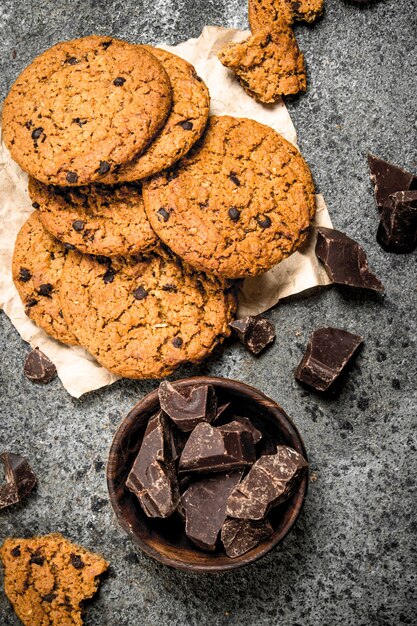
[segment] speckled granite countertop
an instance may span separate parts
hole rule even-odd
[[[306,56],[309,73],[309,93],[287,103],[299,136],[300,146],[327,201],[335,225],[357,239],[367,250],[370,264],[387,287],[384,299],[337,289],[301,296],[281,304],[268,315],[276,322],[277,342],[261,359],[255,359],[238,345],[228,346],[223,356],[208,361],[198,372],[232,377],[257,386],[276,400],[291,414],[303,435],[312,465],[311,483],[307,503],[298,524],[282,545],[259,563],[236,573],[214,577],[189,575],[173,571],[139,555],[117,523],[108,502],[105,479],[105,461],[112,436],[120,420],[135,401],[155,387],[154,383],[125,381],[76,401],[64,391],[58,380],[43,388],[31,384],[23,375],[22,364],[28,349],[4,315],[0,317],[2,337],[0,446],[29,455],[39,478],[39,492],[20,507],[0,514],[0,537],[60,531],[70,538],[99,551],[111,561],[112,569],[97,601],[87,610],[87,626],[243,626],[280,624],[284,626],[393,626],[417,623],[412,598],[416,588],[415,511],[417,370],[416,357],[416,253],[402,256],[384,254],[375,241],[377,217],[366,167],[367,150],[407,167],[417,169],[416,99],[417,95],[416,6],[411,0],[389,0],[371,3],[365,10],[341,0],[327,0],[326,16],[315,27],[297,26],[298,41]],[[39,52],[59,40],[95,33],[110,34],[134,41],[175,43],[199,34],[205,24],[247,28],[246,4],[242,1],[88,0],[0,0],[0,82],[2,99],[19,71]],[[321,325],[335,325],[364,335],[366,343],[339,398],[329,401],[297,386],[292,374],[312,329]],[[19,624],[2,592],[0,596],[0,625],[14,626]],[[198,373],[190,367],[178,373],[178,377]]]

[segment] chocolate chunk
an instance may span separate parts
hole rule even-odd
[[[157,211],[159,221],[163,220],[161,221],[167,222],[169,218],[170,214],[171,213],[164,208],[162,207]],[[161,219],[159,219],[160,216]]]
[[[37,290],[40,295],[46,297],[50,297],[51,294],[53,290],[53,285],[49,283],[44,283],[46,284],[41,284]]]
[[[417,176],[401,168],[387,162],[371,154],[368,154],[368,161],[370,173],[370,178],[373,184],[377,206],[381,209],[388,200],[390,195],[399,191],[417,190]]]
[[[85,225],[85,223],[81,220],[75,220],[72,224],[73,229],[78,232],[80,232],[84,229]]]
[[[358,243],[340,231],[323,227],[319,227],[315,251],[316,255],[323,263],[330,279],[334,283],[359,288],[368,289],[380,292],[384,292],[384,286],[369,269],[365,252]]]
[[[24,373],[28,379],[33,382],[45,384],[49,383],[56,377],[57,369],[51,360],[42,352],[37,348],[29,352],[25,360],[24,367]]]
[[[116,77],[118,78],[114,79],[113,84],[116,86],[122,86],[126,81],[126,79],[122,77]]]
[[[36,202],[34,202],[33,201],[32,206],[34,209],[38,209],[40,208],[40,204]]]
[[[81,127],[87,123],[87,120],[77,117],[72,120],[72,122],[80,126]]]
[[[148,293],[144,287],[140,286],[133,291],[133,295],[135,299],[140,301],[141,300],[145,299],[147,297]]]
[[[36,141],[38,139],[39,139],[42,134],[44,129],[41,127],[37,127],[39,128],[34,129],[31,134],[32,139]]]
[[[239,416],[234,416],[232,421],[225,424],[219,427],[223,431],[239,431],[243,429],[251,435],[254,444],[259,443],[262,438],[262,434],[252,423],[248,418]]]
[[[184,448],[187,440],[187,435],[178,429],[175,425],[171,423],[167,433],[167,443],[169,447],[170,455],[173,461],[179,459]]]
[[[38,303],[38,300],[31,298],[26,303],[26,308],[30,308],[34,306]]]
[[[181,348],[183,344],[183,341],[181,337],[177,336],[178,337],[174,337],[172,341],[172,345],[176,348]]]
[[[230,407],[232,402],[228,402],[218,407],[217,408],[216,415],[214,419],[213,418],[213,423],[217,423],[224,415]]]
[[[203,472],[208,473],[223,471],[228,471],[250,465],[256,460],[253,438],[252,434],[248,432],[244,426],[238,423],[231,429],[220,427],[214,428],[209,424],[204,422],[197,425],[192,432],[181,455],[179,463],[179,473]]]
[[[78,174],[75,172],[69,171],[68,173],[67,171],[66,178],[67,182],[72,183],[76,183],[78,180]]]
[[[19,275],[19,281],[25,283],[29,281],[32,277],[32,275],[30,271],[28,269],[24,268],[20,268]]]
[[[80,61],[75,57],[68,57],[65,62],[70,65],[75,65],[79,63]]]
[[[211,385],[196,385],[183,388],[177,390],[171,383],[165,381],[160,384],[158,392],[161,409],[169,416],[179,429],[185,432],[192,431],[195,426],[201,422],[212,422],[217,412],[217,400],[214,389]]]
[[[221,530],[221,540],[224,546],[227,555],[231,558],[235,558],[247,552],[264,540],[273,534],[273,528],[267,519],[258,521],[245,519],[237,519],[227,518]]]
[[[108,40],[109,41],[102,42],[100,45],[104,48],[102,49],[106,50],[111,46],[113,42],[112,40]]]
[[[103,276],[103,280],[105,284],[108,284],[113,282],[116,273],[115,271],[112,267],[108,267],[108,268]]]
[[[241,185],[240,181],[235,172],[230,172],[229,177],[232,182],[237,186],[239,186]]]
[[[248,316],[241,319],[233,321],[229,325],[235,333],[243,345],[251,352],[256,355],[260,354],[263,350],[276,339],[274,324],[265,318],[258,316]]]
[[[173,284],[165,284],[164,286],[163,284],[162,290],[168,292],[173,293],[177,293],[177,286]]]
[[[106,161],[100,161],[99,167],[97,171],[98,171],[99,174],[103,175],[109,172],[111,168],[110,164]]]
[[[43,596],[42,595],[42,600],[46,602],[51,602],[56,598],[56,594],[52,593],[50,593]]]
[[[64,247],[67,251],[70,250],[75,250],[75,246],[69,243],[65,243],[64,241],[63,245]]]
[[[45,557],[37,553],[34,553],[31,557],[29,561],[29,563],[34,564],[41,566],[43,565],[45,561]]]
[[[179,499],[178,488],[173,469],[173,463],[170,454],[170,446],[166,436],[169,426],[164,415],[161,410],[157,415],[150,418],[147,426],[139,452],[134,462],[126,483],[127,488],[136,495],[145,513],[149,517],[165,518],[172,514],[176,509]]]
[[[36,485],[36,477],[31,468],[27,459],[17,454],[6,452],[0,454],[0,462],[4,465],[5,483],[0,486],[0,509],[19,503],[31,493]]]
[[[381,215],[379,227],[377,233],[377,240],[386,251],[400,253],[411,253],[417,246],[417,191],[399,191],[390,195],[381,210]]]
[[[193,124],[191,121],[187,120],[185,121],[179,122],[179,124],[183,129],[188,131],[193,129]]]
[[[286,446],[278,446],[276,454],[263,456],[255,462],[248,474],[229,496],[227,504],[227,515],[234,518],[258,520],[263,519],[271,508],[284,502],[291,494],[298,480],[307,470],[308,464],[304,458],[295,450]]]
[[[242,470],[228,473],[221,473],[214,476],[205,478],[190,485],[181,498],[181,503],[185,512],[186,524],[185,531],[188,538],[199,547],[208,551],[215,551],[217,538],[226,518],[226,504],[229,496],[241,479]]]
[[[363,341],[362,337],[337,328],[326,327],[315,330],[310,337],[306,352],[297,368],[295,372],[295,378],[319,391],[326,391],[338,378]]]
[[[264,215],[261,215],[256,218],[256,219],[259,225],[260,226],[265,229],[270,227],[272,223],[270,218],[268,216]]]
[[[234,207],[232,207],[228,210],[228,214],[231,220],[235,222],[239,220],[240,215],[240,211]]]
[[[21,551],[19,546],[17,546],[11,550],[11,555],[14,557],[19,557],[21,555]]]
[[[80,555],[71,553],[70,556],[70,561],[72,565],[74,568],[79,570],[84,568],[85,564],[82,560]]]

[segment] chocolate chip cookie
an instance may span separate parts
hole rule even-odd
[[[172,93],[168,75],[158,60],[142,47],[108,37],[91,36],[57,44],[40,55],[21,73],[12,87],[4,103],[2,124],[4,140],[14,160],[29,174],[47,184],[67,185],[84,185],[98,180],[145,149],[164,123],[171,107]]]
[[[108,183],[138,180],[156,173],[171,166],[183,156],[200,137],[208,120],[210,100],[208,90],[204,82],[197,75],[193,66],[186,61],[175,55],[162,49],[143,46],[147,50],[153,54],[164,67],[170,79],[173,93],[173,102],[171,111],[162,130],[142,155],[125,165],[103,180]]]
[[[99,577],[107,570],[109,565],[104,558],[68,541],[61,534],[56,533],[28,539],[7,538],[0,549],[0,555],[5,571],[4,580],[5,592],[17,615],[25,626],[83,626],[82,611],[85,600],[92,598],[99,586]]]
[[[222,64],[234,71],[241,85],[250,96],[263,103],[274,103],[283,95],[295,94],[306,90],[307,82],[303,55],[300,51],[292,29],[284,21],[276,22],[272,30],[258,32],[244,42],[231,44],[219,52],[218,57]]]
[[[199,144],[171,170],[162,173],[146,182],[143,187],[145,206],[151,225],[162,240],[177,254],[195,268],[228,278],[240,278],[265,272],[295,251],[304,241],[308,233],[310,221],[315,212],[314,184],[308,167],[297,149],[272,129],[253,120],[224,116],[210,118],[208,129]]]
[[[61,308],[60,295],[61,277],[65,259],[68,251],[66,247],[47,232],[39,219],[39,212],[35,210],[24,224],[18,234],[15,244],[12,266],[13,281],[24,305],[26,314],[40,327],[57,340],[67,344],[77,344],[77,341],[64,320]]]
[[[32,178],[29,182],[29,193],[35,205],[39,210],[39,218],[46,229],[59,240],[75,247],[82,252],[97,255],[113,256],[146,253],[156,246],[157,238],[149,223],[144,208],[140,185],[136,184],[117,186],[94,185],[76,188],[68,188],[46,185]]]
[[[295,21],[300,21],[313,22],[322,14],[325,0],[249,0],[248,7],[249,19],[250,27],[253,34],[274,27],[277,22],[285,21],[287,24],[291,24]]]
[[[95,356],[99,363],[111,371],[128,378],[158,378],[170,374],[181,364],[187,362],[199,362],[209,354],[230,332],[228,325],[235,311],[235,298],[229,285],[222,281],[195,271],[161,248],[145,258],[97,258],[70,251],[64,268],[62,286],[62,299],[64,316],[82,346]]]

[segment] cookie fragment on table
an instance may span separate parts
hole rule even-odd
[[[239,519],[227,518],[221,529],[221,538],[226,554],[231,558],[235,558],[244,554],[259,544],[259,543],[273,534],[273,529],[267,518],[259,521],[244,519]]]
[[[273,27],[276,22],[284,21],[290,25],[295,21],[304,21],[310,23],[314,22],[323,12],[324,4],[324,0],[249,0],[248,7],[248,14],[251,31],[255,33],[268,27]]]
[[[369,269],[366,254],[360,245],[345,234],[337,230],[323,227],[317,229],[318,236],[315,251],[316,255],[323,263],[330,280],[334,283],[359,288],[374,290],[380,292],[384,291],[383,285]]]
[[[0,509],[6,508],[12,505],[20,503],[23,500],[33,491],[36,486],[37,482],[36,476],[33,471],[27,459],[20,455],[9,452],[5,452],[0,455],[0,462],[4,465],[5,480],[4,484],[0,485]]]
[[[232,321],[229,325],[242,344],[251,352],[256,355],[260,354],[266,347],[273,343],[276,337],[275,330],[273,323],[267,319],[259,316],[245,316],[247,317]]]
[[[228,498],[226,512],[229,517],[241,519],[261,520],[265,517],[271,508],[284,502],[291,494],[297,482],[307,470],[308,464],[302,455],[295,450],[286,446],[278,446],[275,455],[263,455],[254,463],[246,477],[236,487]]]
[[[180,457],[179,468],[180,473],[196,472],[194,473],[204,472],[208,473],[226,471],[251,465],[256,460],[256,456],[252,434],[248,431],[246,426],[236,422],[234,428],[220,427],[214,428],[209,424],[204,422],[197,425],[191,434]]]
[[[315,330],[312,334],[308,343],[306,352],[297,368],[295,372],[295,378],[300,382],[304,383],[318,391],[326,391],[338,379],[342,372],[354,355],[363,341],[362,337],[337,328],[325,327]]]
[[[55,364],[38,348],[30,351],[27,356],[24,363],[24,373],[29,380],[36,383],[46,384],[52,381],[57,376],[57,370]]]
[[[200,422],[211,422],[215,418],[217,411],[217,400],[213,385],[198,384],[178,389],[166,380],[159,385],[158,394],[161,408],[171,419],[180,430],[184,432],[189,432],[195,428]]]
[[[387,201],[390,205],[389,196],[399,191],[417,190],[417,176],[372,154],[368,153],[368,162],[370,174],[370,178],[374,186],[375,197],[378,208],[381,209]]]
[[[417,190],[415,191],[399,191],[390,195],[381,208],[380,222],[377,233],[377,240],[384,249],[389,252],[404,253],[411,253],[417,246]]]

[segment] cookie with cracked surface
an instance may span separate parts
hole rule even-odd
[[[115,373],[128,378],[158,378],[171,374],[181,363],[202,361],[230,333],[228,325],[235,311],[235,296],[227,283],[193,270],[162,248],[145,258],[115,258],[107,261],[70,251],[64,268],[62,286],[64,316],[82,346],[95,356],[100,364]]]
[[[65,258],[68,251],[65,246],[46,231],[39,218],[39,211],[34,211],[23,225],[16,239],[12,264],[12,272],[14,284],[25,307],[26,314],[34,322],[51,336],[60,341],[67,344],[77,344],[77,340],[66,324],[62,315],[60,296],[61,279]]]
[[[215,117],[210,118],[208,129],[200,142],[173,170],[164,172],[146,182],[143,187],[145,206],[151,225],[162,240],[179,256],[198,269],[228,278],[240,278],[265,272],[295,251],[305,240],[315,209],[314,185],[307,165],[297,149],[271,128],[252,120],[227,116]]]
[[[26,539],[14,538],[7,538],[0,549],[0,555],[5,571],[4,580],[5,592],[20,620],[27,626],[82,626],[82,607],[84,601],[93,597],[99,587],[99,577],[107,570],[109,565],[105,559],[69,541],[57,532],[49,535]]]
[[[190,150],[192,146],[200,137],[206,125],[209,114],[210,99],[207,87],[203,81],[197,75],[193,66],[181,58],[167,51],[149,46],[142,46],[157,58],[167,71],[172,86],[173,98],[172,108],[163,128],[144,153],[136,159],[119,168],[116,172],[105,178],[103,182],[115,182],[139,180],[159,172],[171,166]]]
[[[157,245],[157,238],[149,223],[144,208],[140,185],[128,184],[117,186],[94,185],[76,188],[68,188],[46,185],[32,178],[29,181],[29,194],[35,206],[39,208],[39,218],[46,229],[59,240],[74,246],[83,253],[108,256],[142,254],[151,250]]]
[[[292,24],[296,21],[304,21],[310,23],[314,22],[323,12],[324,4],[324,0],[249,0],[248,7],[248,13],[250,28],[253,34],[263,30],[275,27],[277,23],[284,21],[288,24]]]
[[[4,140],[13,158],[23,170],[44,183],[69,186],[88,184],[98,180],[145,149],[163,125],[171,107],[172,93],[168,75],[157,59],[142,47],[109,37],[91,36],[57,44],[40,55],[22,72],[13,85],[4,103],[2,123]]]
[[[303,55],[300,51],[292,29],[284,22],[276,23],[273,30],[260,31],[242,43],[235,43],[228,46],[219,52],[218,57],[222,64],[234,71],[241,85],[250,96],[263,103],[274,103],[283,95],[295,94],[306,90],[307,85],[306,74]]]

